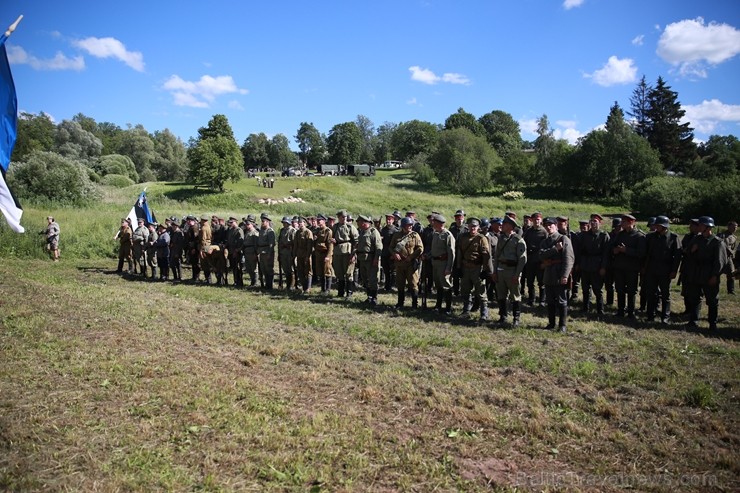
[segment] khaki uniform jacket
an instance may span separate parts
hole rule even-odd
[[[686,258],[690,260],[689,264],[685,272],[685,282],[688,284],[706,285],[711,277],[719,277],[728,260],[725,246],[722,240],[713,234],[706,238],[702,235],[698,233],[687,246]]]
[[[442,261],[446,262],[445,270],[451,272],[455,264],[456,242],[453,234],[448,229],[444,228],[439,232],[435,232],[432,237],[430,252],[430,257],[432,261]]]
[[[326,227],[322,228],[318,228],[314,235],[314,249],[317,253],[330,258],[333,257],[334,249],[334,245],[332,242],[333,234],[331,228]]]
[[[260,254],[265,254],[274,253],[276,242],[276,238],[274,230],[270,227],[265,228],[261,228],[259,229],[257,245],[259,255]]]
[[[457,247],[456,262],[459,268],[475,268],[481,266],[482,272],[491,273],[493,268],[490,249],[490,245],[487,238],[482,234],[472,235],[468,230],[458,236]]]
[[[515,269],[515,276],[520,276],[527,261],[527,246],[523,239],[518,234],[512,233],[508,238],[502,233],[499,237],[494,262],[494,268],[497,273],[508,267]]]
[[[390,247],[392,254],[398,254],[403,262],[409,261],[410,262],[419,259],[423,253],[424,249],[422,240],[419,234],[413,231],[406,234],[402,231],[398,231],[392,238]]]
[[[372,226],[364,231],[360,229],[358,238],[356,254],[363,260],[375,259],[379,260],[383,249],[382,239],[379,232],[375,227]]]
[[[120,230],[118,234],[118,239],[120,243],[119,256],[126,256],[130,255],[132,247],[132,233],[130,227],[124,225]]]
[[[296,230],[293,226],[289,225],[289,226],[281,228],[278,239],[278,248],[280,254],[292,255],[294,238],[296,234]]]
[[[547,237],[542,243],[538,254],[541,265],[544,270],[543,281],[545,285],[559,285],[561,279],[569,277],[575,264],[575,256],[570,238],[557,232]],[[556,248],[557,243],[562,243],[562,251]]]
[[[335,246],[335,253],[340,254],[353,254],[356,249],[359,236],[357,228],[353,225],[349,223],[341,224],[335,224],[332,232],[333,237],[336,241]]]
[[[236,257],[241,255],[241,251],[243,247],[244,241],[244,233],[242,229],[238,227],[228,229],[227,243],[227,247],[230,257]]]
[[[259,235],[258,231],[254,228],[250,231],[244,231],[244,235],[243,250],[245,255],[249,255],[253,256],[257,255],[257,242]]]
[[[300,257],[302,258],[309,257],[313,254],[314,244],[314,239],[313,234],[310,229],[304,227],[303,229],[297,229],[294,236],[292,246],[292,254],[296,257]]]
[[[209,222],[205,222],[201,227],[198,238],[198,248],[200,252],[205,253],[209,253],[212,240],[212,230]]]

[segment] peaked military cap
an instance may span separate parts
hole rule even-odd
[[[317,220],[322,220],[326,221],[327,219],[327,217],[325,215],[321,214],[317,214],[316,217]]]
[[[478,218],[474,217],[469,217],[466,222],[470,227],[480,226],[480,221]]]
[[[145,219],[142,217],[138,218],[137,217],[137,222],[145,222]]]
[[[542,213],[540,212],[535,212],[531,214],[530,218],[542,217]]]
[[[207,215],[202,215],[200,219],[202,221],[209,221],[210,219],[211,218]]]
[[[506,215],[502,220],[502,224],[506,224],[506,223],[510,224],[515,228],[519,227],[519,226],[515,219],[511,217],[508,215]]]
[[[511,211],[506,211],[505,214],[505,216],[511,217],[515,219],[516,219],[517,215],[515,212]]]
[[[191,221],[195,221],[198,219],[193,215],[188,215],[187,217],[186,215],[186,220]]]
[[[626,220],[635,221],[636,219],[633,215],[629,214],[622,214],[621,218],[622,220]]]
[[[446,223],[446,219],[443,215],[438,213],[433,213],[430,220],[444,224]]]
[[[589,224],[590,221],[588,220],[580,220],[578,221],[580,225],[584,225]]]
[[[333,216],[329,216],[328,215],[327,220],[331,220],[336,221],[337,219],[337,217]]]
[[[158,225],[157,223],[157,228],[167,229],[165,228],[167,228],[166,224],[160,223]]]
[[[594,213],[590,215],[590,219],[596,219],[600,222],[603,221],[603,217],[600,215],[596,213]]]
[[[373,223],[372,216],[366,215],[358,215],[357,220],[369,223]]]
[[[569,218],[566,216],[557,216],[556,219],[557,221],[564,222],[569,221]]]
[[[263,213],[260,215],[260,219],[263,220],[272,221],[267,213]]]
[[[336,217],[347,216],[348,214],[349,213],[345,210],[339,210],[336,215],[338,216]]]
[[[230,217],[229,217],[228,221],[231,222],[238,222],[237,218],[232,216]]]
[[[558,219],[554,217],[548,217],[543,220],[544,225],[545,224],[557,224]]]
[[[245,220],[246,222],[255,223],[256,221],[256,219],[254,215],[252,214],[248,214]]]

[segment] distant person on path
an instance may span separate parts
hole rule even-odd
[[[60,228],[58,224],[52,216],[47,216],[47,228],[39,234],[46,234],[46,249],[54,262],[58,262],[59,258],[59,240]]]

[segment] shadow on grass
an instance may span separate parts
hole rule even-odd
[[[203,186],[203,187],[189,185],[169,191],[162,194],[167,198],[177,201],[191,201],[210,196],[219,195],[221,192],[216,191]],[[186,184],[180,183],[176,183],[167,183],[167,185],[177,186]]]

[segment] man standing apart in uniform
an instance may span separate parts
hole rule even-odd
[[[290,217],[286,216],[281,220],[282,226],[278,238],[278,261],[285,283],[285,289],[288,291],[292,290],[295,286],[294,274],[295,266],[293,254],[293,243],[296,232],[292,225],[292,221]]]
[[[484,279],[489,277],[493,269],[489,241],[479,230],[480,226],[480,220],[472,216],[467,222],[467,231],[462,232],[457,240],[456,262],[461,273],[461,292],[464,305],[462,315],[469,315],[471,307],[471,290],[480,309],[480,322],[488,320],[488,302],[485,287]]]
[[[144,218],[138,218],[137,222],[138,224],[133,233],[133,259],[135,267],[138,266],[140,275],[146,278],[146,245],[148,240],[149,232],[148,228],[146,227]]]
[[[507,324],[507,296],[512,303],[513,323],[516,328],[520,323],[520,306],[521,300],[520,279],[527,260],[527,246],[523,239],[513,231],[519,226],[512,217],[507,214],[502,221],[502,232],[499,237],[494,259],[494,268],[493,279],[496,284],[496,292],[498,297],[499,311],[499,325]]]
[[[205,277],[205,281],[208,285],[211,283],[211,269],[212,269],[210,256],[212,240],[212,231],[208,216],[206,215],[202,215],[200,223],[200,228],[198,238],[198,249],[201,267]]]
[[[365,287],[367,294],[366,302],[373,306],[377,306],[377,300],[379,273],[380,259],[383,247],[382,240],[379,232],[374,226],[372,220],[372,216],[366,215],[359,215],[357,220],[359,229],[359,234],[357,246],[357,259],[360,272],[360,278],[365,283]]]
[[[728,223],[726,231],[720,235],[717,236],[724,241],[726,248],[728,261],[725,268],[722,273],[726,275],[727,279],[726,281],[727,291],[728,294],[734,294],[734,279],[736,267],[735,264],[736,260],[735,256],[738,245],[736,234],[737,226],[737,222],[733,221]]]
[[[333,266],[338,285],[338,296],[348,298],[352,295],[354,287],[353,277],[355,268],[356,257],[355,253],[359,234],[355,226],[348,222],[348,214],[346,210],[342,210],[337,213],[338,222],[334,225],[333,232],[334,253],[333,260]]]
[[[268,290],[273,290],[274,270],[274,258],[276,242],[276,236],[271,224],[271,220],[267,214],[263,213],[260,217],[261,221],[261,225],[257,242],[259,263],[259,269],[264,283],[263,286]]]
[[[116,237],[119,242],[119,259],[118,266],[116,273],[122,273],[124,261],[126,261],[128,265],[128,270],[129,274],[133,273],[132,252],[132,232],[128,220],[124,217],[121,221],[121,225]]]
[[[411,291],[412,297],[412,308],[418,308],[418,300],[419,262],[420,258],[423,253],[423,245],[422,240],[419,234],[412,230],[414,226],[414,220],[410,217],[404,217],[401,221],[401,230],[395,234],[391,242],[392,259],[396,268],[396,278],[398,293],[398,300],[395,308],[403,308],[407,288]]]
[[[691,267],[687,270],[685,280],[686,298],[689,311],[689,329],[697,329],[701,305],[701,295],[705,295],[708,311],[709,330],[717,331],[720,275],[727,261],[726,246],[712,231],[715,225],[713,218],[704,215],[698,219],[699,229],[699,234],[693,238],[688,246],[687,256],[691,261]]]
[[[431,218],[434,233],[432,238],[429,256],[431,260],[433,280],[436,291],[436,302],[434,309],[438,311],[443,311],[442,303],[445,303],[444,313],[451,316],[452,292],[452,272],[454,267],[456,246],[455,239],[451,232],[445,228],[446,218],[440,214],[433,214]]]
[[[41,234],[46,234],[46,248],[50,256],[54,262],[58,262],[59,258],[59,242],[60,228],[58,224],[52,216],[47,216],[47,228]]]
[[[668,324],[670,312],[670,289],[671,281],[676,278],[679,268],[682,252],[677,234],[669,231],[669,219],[665,216],[658,216],[654,223],[654,230],[646,235],[646,262],[643,277],[643,287],[645,291],[647,311],[647,322],[653,322],[655,317],[659,295],[662,301],[661,324]]]
[[[639,273],[645,256],[645,234],[635,228],[636,217],[625,213],[621,218],[621,231],[611,238],[609,249],[611,254],[609,258],[609,267],[612,267],[617,297],[617,317],[624,317],[626,312],[628,318],[635,319],[635,307]]]
[[[544,221],[548,236],[541,244],[538,254],[544,271],[544,281],[546,289],[548,316],[548,324],[545,330],[554,330],[556,315],[558,315],[558,326],[560,332],[566,332],[569,292],[569,285],[573,268],[575,263],[575,257],[570,238],[558,232],[558,219],[550,217]]]
[[[315,259],[316,263],[314,269],[318,274],[318,281],[321,285],[321,294],[330,294],[332,278],[334,274],[332,267],[332,263],[334,252],[333,232],[326,224],[327,217],[322,214],[316,215],[317,226],[314,235],[314,245]]]
[[[297,226],[295,235],[293,241],[293,251],[292,253],[295,258],[296,264],[296,286],[302,288],[303,294],[307,294],[311,287],[312,279],[312,260],[314,248],[314,239],[313,234],[310,229],[306,226],[306,219],[303,217],[299,217],[296,222]]]

